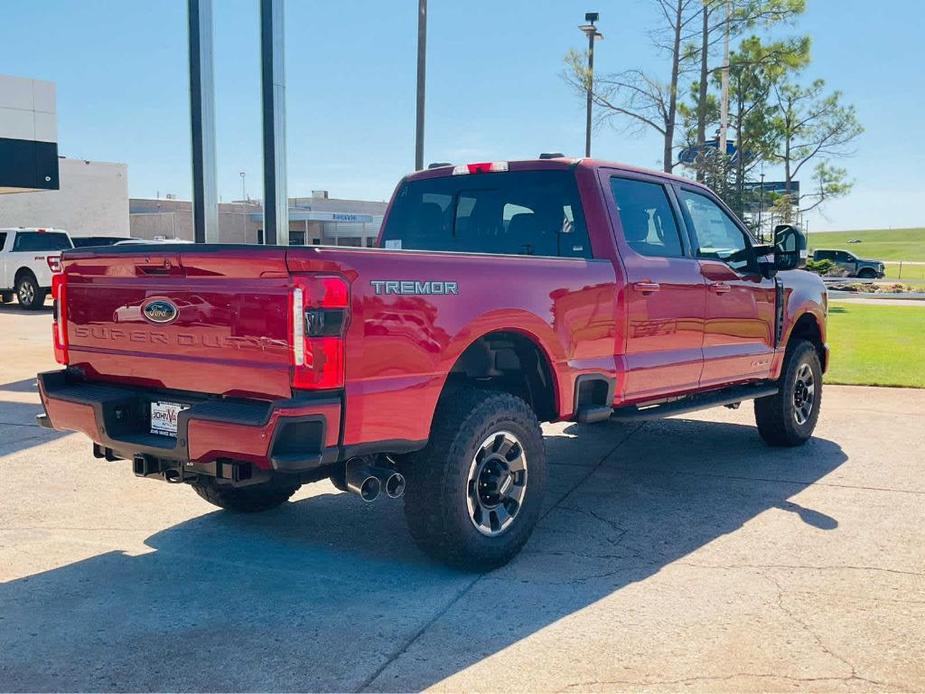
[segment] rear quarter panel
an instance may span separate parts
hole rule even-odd
[[[574,378],[590,371],[614,375],[615,313],[614,270],[610,260],[594,260],[380,250],[289,249],[288,263],[291,272],[340,272],[351,282],[351,311],[346,344],[346,395],[344,445],[376,441],[422,441],[428,438],[432,417],[447,375],[466,348],[483,335],[500,330],[519,333],[534,341],[546,356],[554,377],[559,417],[572,415]],[[457,294],[387,294],[381,282],[456,282]]]

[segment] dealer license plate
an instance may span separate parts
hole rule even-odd
[[[165,436],[177,437],[177,422],[179,413],[190,406],[184,404],[169,402],[158,401],[151,403],[150,426],[150,433]]]

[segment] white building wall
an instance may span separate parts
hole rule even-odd
[[[12,194],[36,189],[53,190],[58,188],[59,178],[57,163],[57,130],[55,86],[52,82],[0,75],[0,194]]]
[[[99,162],[62,158],[59,162],[60,190],[0,195],[0,227],[52,227],[64,229],[74,236],[129,236],[129,202],[126,165],[121,163]]]

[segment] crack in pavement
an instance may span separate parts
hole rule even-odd
[[[871,566],[841,565],[822,566],[810,565],[766,564],[705,564],[683,561],[676,561],[675,564],[697,568],[712,569],[753,569],[757,570],[770,569],[823,570],[850,570],[882,572],[912,576],[925,576],[925,573],[880,567]]]
[[[388,667],[403,655],[442,617],[482,579],[488,577],[491,572],[486,572],[478,575],[461,589],[450,601],[408,639],[403,645],[388,656],[382,665],[363,681],[356,691],[366,691]],[[611,456],[646,424],[642,423],[630,431],[605,453],[589,471],[578,480],[554,503],[539,517],[537,524],[544,519],[593,475],[604,463]]]
[[[682,475],[689,476],[759,482],[794,485],[802,487],[820,486],[858,490],[875,491],[916,495],[925,495],[925,490],[915,490],[888,488],[868,486],[804,480],[792,480],[754,477],[704,472],[693,472],[681,469],[671,470],[658,470],[642,467],[616,466],[612,469],[654,475],[658,474],[667,475]]]
[[[822,652],[846,666],[850,671],[850,676],[846,678],[835,678],[846,680],[856,680],[871,684],[889,687],[896,686],[891,683],[871,679],[859,675],[856,666],[841,654],[835,652],[825,643],[820,635],[805,621],[794,612],[785,606],[784,601],[785,589],[776,578],[761,571],[756,571],[758,575],[774,585],[776,592],[776,604],[779,609],[804,630],[816,643]]]
[[[605,534],[604,539],[613,546],[619,546],[629,530],[624,528],[613,521],[602,516],[591,509],[587,509],[561,505],[558,505],[559,510],[564,510],[580,514],[594,519],[615,531],[617,535],[616,539]]]
[[[723,682],[742,677],[749,677],[759,679],[776,679],[802,683],[835,682],[846,682],[857,681],[889,687],[894,691],[911,691],[907,689],[898,688],[896,685],[871,681],[860,677],[797,677],[764,673],[737,672],[729,675],[717,676],[698,676],[668,680],[598,680],[570,683],[558,691],[568,691],[574,689],[583,689],[593,686],[606,686],[619,685],[635,687],[670,685],[682,685],[697,682]]]

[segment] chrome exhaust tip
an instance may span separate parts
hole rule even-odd
[[[371,502],[378,498],[382,487],[382,483],[379,478],[365,461],[361,459],[347,461],[345,478],[347,490],[359,496],[366,502]]]
[[[379,479],[382,488],[388,497],[394,499],[400,498],[404,494],[406,483],[404,476],[392,468],[384,467],[374,466],[369,469]]]
[[[388,497],[394,499],[400,498],[404,494],[406,483],[404,476],[398,472],[392,471],[387,477],[384,482],[385,491]]]

